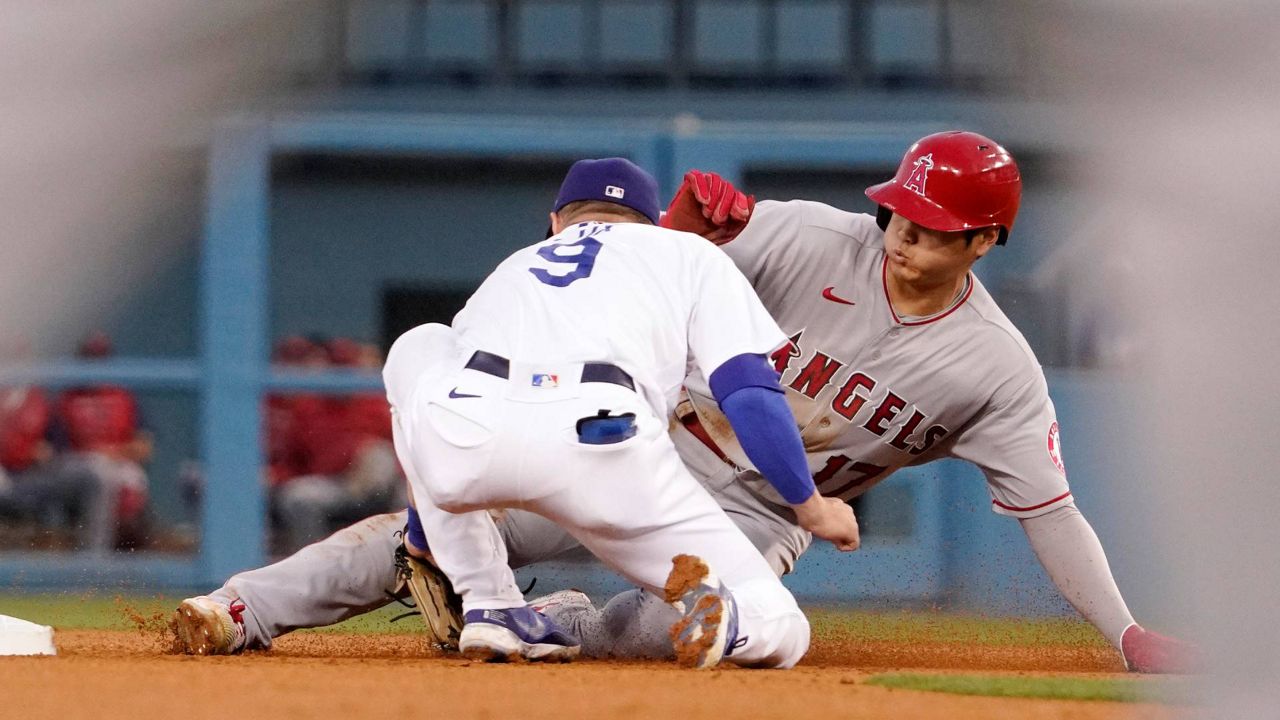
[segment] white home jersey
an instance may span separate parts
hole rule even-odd
[[[804,441],[815,480],[823,495],[845,499],[856,497],[900,467],[950,456],[972,461],[985,472],[996,513],[1030,518],[1071,501],[1053,408],[1042,371],[1024,339],[973,275],[965,292],[950,310],[923,319],[899,318],[890,305],[884,285],[885,257],[882,232],[871,217],[808,201],[774,202],[760,202],[744,232],[722,248],[736,263],[791,341],[772,355]],[[744,468],[752,467],[711,395],[705,379],[694,374],[686,386],[704,427],[730,460]],[[753,472],[746,479],[759,494],[779,502],[776,492]]]
[[[681,385],[692,363],[711,372],[727,359],[743,353],[768,354],[787,340],[734,264],[722,252],[698,236],[645,224],[580,223],[541,243],[517,251],[498,266],[455,318],[453,328],[468,345],[523,363],[610,362],[627,371],[659,418],[671,413]]]

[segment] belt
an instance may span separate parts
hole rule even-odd
[[[616,366],[608,363],[589,362],[584,364],[580,380],[584,383],[593,382],[614,384],[635,391],[633,379],[627,372]],[[510,361],[504,357],[484,351],[476,351],[464,366],[468,369],[474,370],[505,379],[510,376]]]
[[[697,412],[692,411],[677,418],[689,432],[709,449],[722,461],[732,466],[736,464],[728,458],[715,442],[701,422]]]

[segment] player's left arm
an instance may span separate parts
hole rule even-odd
[[[1129,669],[1146,672],[1185,672],[1193,655],[1187,645],[1144,630],[1136,623],[1115,581],[1099,538],[1076,506],[1069,488],[1055,413],[1042,373],[1036,372],[1014,389],[996,393],[989,408],[955,440],[950,454],[977,463],[987,476],[993,511],[1018,518],[1040,563],[1062,595],[1122,653]]]
[[[1183,642],[1147,630],[1137,624],[1124,601],[1113,577],[1101,543],[1090,524],[1073,503],[1058,507],[1047,513],[1019,520],[1038,559],[1062,595],[1121,652],[1128,669],[1139,672],[1166,673],[1191,672],[1194,668],[1195,649]]]

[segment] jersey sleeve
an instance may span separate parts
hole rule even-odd
[[[800,201],[779,202],[775,201],[761,201],[757,205],[746,228],[733,240],[721,247],[753,285],[756,282],[768,262],[770,255],[795,243],[804,224],[804,203]]]
[[[860,247],[882,246],[882,235],[873,216],[849,212],[814,201],[792,200],[787,202],[765,201],[758,203],[749,223],[739,236],[722,247],[751,283],[757,287],[766,271],[773,276],[795,265],[795,271],[803,274],[806,261],[819,263],[844,262],[846,254],[843,248],[851,242]]]
[[[1034,376],[1006,396],[993,398],[993,407],[962,432],[950,450],[953,456],[972,462],[982,469],[987,479],[994,512],[1020,518],[1035,517],[1072,502],[1065,469],[1054,408],[1042,373],[1037,369]]]
[[[768,354],[786,342],[787,338],[765,308],[747,280],[735,265],[722,253],[713,246],[698,246],[698,261],[694,276],[693,304],[688,329],[688,342],[690,353],[707,378],[728,359],[742,354]]]

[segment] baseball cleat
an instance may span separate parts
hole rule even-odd
[[[529,607],[518,607],[505,609],[484,609],[468,611],[464,616],[465,624],[461,632],[459,646],[463,655],[469,659],[487,662],[509,662],[523,659],[534,661],[567,662],[577,657],[581,649],[580,642],[549,618]]]
[[[732,595],[711,571],[705,562],[696,556],[682,554],[673,557],[673,567],[664,588],[664,600],[682,613],[682,618],[671,627],[670,634],[677,661],[681,665],[701,669],[714,667],[730,652],[737,640],[737,605]]]
[[[427,625],[433,643],[440,648],[451,650],[459,648],[460,633],[464,626],[461,599],[453,589],[448,577],[440,570],[430,558],[418,558],[409,554],[405,546],[401,545],[397,549],[395,559],[398,577],[407,587]]]
[[[197,596],[182,601],[171,618],[170,625],[180,649],[186,654],[201,655],[228,655],[240,652],[245,646],[245,633],[242,615],[246,606],[237,599],[227,606],[206,596]]]

